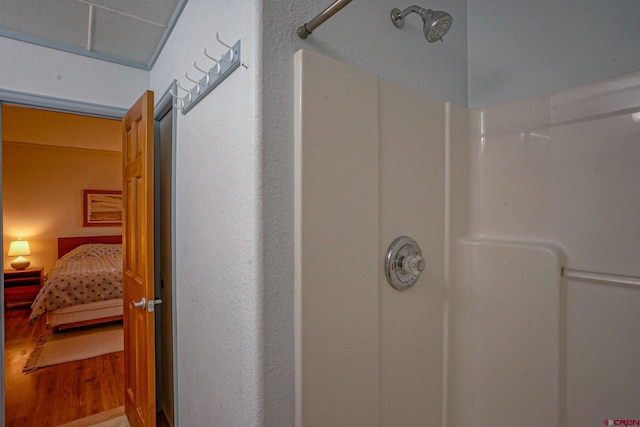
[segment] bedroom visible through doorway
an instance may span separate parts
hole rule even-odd
[[[58,188],[68,184],[65,173],[74,177],[71,192],[76,192],[90,186],[94,189],[110,187],[112,172],[118,177],[118,186],[121,182],[120,119],[99,118],[89,115],[72,114],[2,103],[3,165],[3,235],[4,264],[8,269],[10,261],[7,255],[8,240],[17,237],[32,238],[31,249],[31,267],[42,267],[44,273],[49,273],[55,261],[55,246],[47,243],[61,235],[121,234],[121,228],[104,227],[65,229],[70,232],[58,231],[58,222],[67,227],[66,219],[82,223],[82,210],[76,205],[81,196],[72,201]],[[173,425],[173,371],[158,369],[158,376],[164,377],[165,393],[158,401],[163,407],[164,412],[171,412],[171,425]],[[173,263],[171,259],[164,261],[168,264],[169,280],[164,280],[163,298],[167,299],[166,310],[171,316],[171,267]],[[164,349],[164,365],[173,363],[171,328],[169,326],[169,337],[162,337],[169,344],[157,346]],[[10,418],[12,391],[8,384],[5,370],[4,407],[5,420]],[[166,113],[164,128],[168,138],[168,147],[172,146],[171,118],[175,115]],[[20,320],[20,334],[38,335],[28,324]],[[10,326],[7,318],[14,314],[13,321],[20,317],[17,311],[11,312],[3,306],[5,328]],[[93,165],[88,173],[85,166],[70,165],[69,160],[86,158],[84,163]],[[40,187],[43,182],[58,187],[41,195]],[[55,217],[65,204],[69,210],[61,215],[68,218],[57,221]],[[111,135],[95,133],[105,128],[116,129]],[[83,171],[94,176],[84,181],[77,175]],[[162,328],[172,325],[171,317],[164,318]],[[32,220],[27,227],[26,221],[12,220],[15,216]],[[22,190],[6,187],[12,182],[18,183]],[[13,363],[5,353],[5,365]],[[79,129],[74,129],[73,125],[76,121],[80,123]],[[57,124],[51,117],[62,118]],[[173,191],[169,183],[169,200]],[[23,312],[28,303],[19,308]],[[20,202],[24,206],[17,206],[16,200]],[[38,412],[32,412],[32,416],[38,416]],[[6,173],[13,173],[11,179]],[[167,153],[172,156],[172,148]],[[12,162],[8,167],[4,162]],[[168,183],[172,179],[169,172]],[[28,425],[21,421],[18,425]]]
[[[97,227],[82,227],[82,190],[119,190],[121,185],[120,121],[12,105],[2,104],[2,145],[3,251],[4,265],[10,270],[7,249],[9,241],[18,239],[27,240],[30,246],[30,268],[42,269],[42,282],[46,281],[57,259],[57,237],[97,235],[121,235],[121,226]],[[45,329],[44,319],[30,327],[28,316],[31,297],[15,300],[3,308],[6,322],[5,349],[5,419],[8,425],[41,425],[43,417],[56,423],[68,422],[94,411],[101,411],[119,403],[121,391],[114,390],[96,400],[94,395],[96,384],[101,384],[104,391],[121,385],[123,355],[114,354],[48,367],[32,373],[22,373],[25,356],[32,352],[34,340],[51,332]],[[30,384],[35,385],[47,383],[62,385],[62,392],[48,397],[41,389],[31,390]],[[96,360],[101,361],[101,369],[96,369]],[[86,400],[81,405],[77,405],[78,398]]]

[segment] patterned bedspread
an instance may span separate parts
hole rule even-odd
[[[44,312],[75,305],[123,297],[122,284],[122,244],[83,244],[60,258],[57,262],[48,279],[31,306],[32,310],[30,321],[32,325]]]

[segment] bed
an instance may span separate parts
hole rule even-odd
[[[46,282],[32,304],[31,325],[42,316],[46,316],[46,325],[56,330],[121,320],[123,313],[122,286],[122,236],[84,236],[82,237],[64,237],[58,239],[58,259]]]

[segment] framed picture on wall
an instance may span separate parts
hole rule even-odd
[[[83,190],[83,226],[122,226],[122,191],[118,190]]]

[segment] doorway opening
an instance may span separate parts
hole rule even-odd
[[[154,260],[164,265],[162,276],[156,282],[165,304],[158,307],[162,314],[156,317],[159,321],[156,328],[157,343],[156,347],[158,351],[157,360],[158,394],[156,399],[158,410],[163,412],[168,420],[167,424],[173,426],[177,414],[174,388],[177,383],[173,364],[175,360],[175,346],[174,342],[175,322],[173,314],[175,310],[174,268],[175,252],[172,242],[174,241],[173,200],[174,192],[172,158],[174,151],[173,147],[175,139],[174,122],[175,112],[171,103],[164,102],[164,96],[156,106],[156,124],[159,128],[156,134],[165,152],[161,156],[162,162],[172,167],[159,173],[157,179],[162,180],[157,187],[163,195],[164,205],[168,206],[169,218],[165,220],[163,212],[158,223],[168,223],[168,225],[158,229],[155,237],[161,257]],[[115,108],[97,105],[5,91],[0,91],[0,104],[76,114],[81,117],[99,117],[105,119],[115,119],[118,123],[125,111]],[[6,373],[2,372],[3,386],[0,393],[2,400],[6,403],[9,390],[5,390]],[[0,298],[3,316],[0,316],[0,321],[5,328],[5,302],[3,294]],[[6,404],[1,406],[2,411],[1,415],[5,420],[10,409]],[[0,354],[3,364],[8,363],[5,359],[5,341],[3,340],[3,350]],[[0,115],[0,131],[2,130],[7,118]],[[45,203],[39,206],[44,212],[49,208]],[[3,268],[7,263],[4,252],[3,259]],[[31,123],[31,128],[37,128],[37,123]],[[124,395],[124,387],[120,392]],[[3,236],[8,230],[4,229]]]

